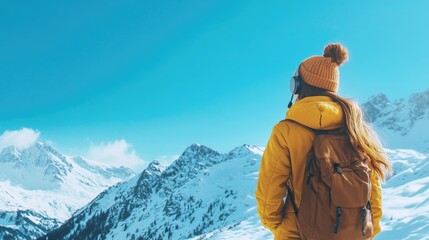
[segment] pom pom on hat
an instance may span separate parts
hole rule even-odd
[[[348,53],[347,49],[343,46],[337,43],[331,43],[326,46],[324,50],[324,57],[329,57],[331,58],[333,62],[336,62],[340,67],[340,65],[348,60]]]
[[[338,67],[346,61],[348,60],[348,53],[346,48],[340,44],[336,43],[332,43],[327,45],[324,49],[324,56],[313,56],[306,59],[302,62],[299,69],[299,73],[302,77],[303,81],[312,86],[320,88],[325,89],[332,92],[337,92],[339,85],[339,74]]]

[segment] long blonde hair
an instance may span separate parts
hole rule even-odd
[[[326,91],[326,95],[330,97],[341,105],[345,116],[345,121],[348,134],[353,147],[359,152],[366,155],[369,159],[372,166],[382,180],[384,181],[386,177],[386,173],[392,173],[392,167],[389,159],[383,147],[379,137],[373,129],[365,120],[361,109],[358,104],[353,101],[354,100],[344,98],[334,93]]]

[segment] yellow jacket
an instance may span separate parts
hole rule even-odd
[[[283,200],[287,196],[286,183],[290,182],[294,189],[292,189],[297,206],[300,206],[306,160],[306,157],[312,145],[314,134],[307,131],[295,124],[283,120],[274,126],[262,158],[256,190],[255,194],[258,207],[258,211],[262,224],[267,228],[273,232],[275,240],[280,239],[301,239],[296,225],[296,221],[294,211],[290,201],[286,201],[286,207]],[[325,130],[338,128],[342,126],[344,117],[340,105],[332,101],[331,97],[321,96],[312,96],[299,100],[291,107],[287,113],[286,119],[291,119],[301,123],[311,128]],[[371,203],[373,214],[374,234],[378,234],[381,230],[379,225],[382,214],[382,199],[380,182],[378,176],[375,171],[371,171],[372,192],[371,199]]]

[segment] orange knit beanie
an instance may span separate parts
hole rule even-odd
[[[324,56],[313,56],[306,59],[302,62],[299,69],[299,73],[303,80],[307,84],[333,92],[337,92],[339,85],[339,72],[338,67],[348,59],[348,54],[347,49],[343,46],[337,43],[333,43],[327,45],[324,50]]]

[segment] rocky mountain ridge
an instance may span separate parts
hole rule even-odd
[[[387,96],[381,93],[373,96],[366,102],[362,106],[365,113],[366,119],[372,123],[374,127],[380,135],[386,146],[386,147],[391,149],[400,148],[413,149],[424,152],[429,152],[429,128],[427,127],[429,123],[429,90],[423,92],[412,94],[406,101],[405,99],[389,100]]]
[[[226,154],[220,153],[203,145],[193,144],[187,148],[179,158],[166,168],[154,161],[139,175],[129,181],[117,185],[105,191],[84,208],[75,213],[65,224],[42,239],[93,239],[99,237],[103,239],[186,239],[198,236],[208,231],[214,231],[226,225],[234,226],[243,215],[255,216],[254,199],[251,193],[255,187],[256,172],[257,164],[264,149],[255,146],[244,145],[233,150]]]

